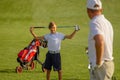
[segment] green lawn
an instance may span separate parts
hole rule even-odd
[[[46,74],[41,71],[41,65],[37,64],[36,69],[33,71],[25,71],[24,70],[22,74],[16,74],[15,72],[15,68],[19,65],[16,60],[18,52],[30,43],[30,42],[33,38],[29,31],[29,27],[32,26],[48,26],[49,22],[51,21],[55,21],[58,26],[72,26],[77,24],[81,26],[81,29],[75,36],[72,40],[66,40],[62,42],[61,54],[62,58],[62,60],[63,80],[88,80],[89,78],[88,69],[87,71],[88,60],[86,55],[84,49],[87,45],[88,34],[89,30],[88,23],[89,25],[89,19],[86,13],[86,0],[18,0],[20,1],[14,0],[0,0],[0,64],[0,80],[45,80],[45,75]],[[114,76],[119,80],[120,80],[120,60],[119,58],[120,54],[119,48],[120,50],[120,39],[119,35],[120,25],[119,20],[120,22],[120,9],[119,0],[102,0],[104,9],[103,10],[104,15],[110,20],[113,25],[114,31],[114,54],[115,68],[115,72]],[[65,34],[70,34],[73,30],[73,28],[68,28],[60,29],[60,28],[57,30]],[[48,28],[44,29],[35,30],[37,35],[43,35],[49,32]],[[45,58],[45,55],[47,51],[47,49],[41,49],[40,60],[43,62]],[[51,79],[53,80],[57,80],[57,72],[52,71],[51,75]]]

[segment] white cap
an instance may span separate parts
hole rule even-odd
[[[87,3],[87,8],[91,9],[96,10],[102,9],[102,4],[100,0],[88,0]]]

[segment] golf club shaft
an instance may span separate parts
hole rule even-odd
[[[45,28],[47,27],[38,26],[33,27],[36,28]]]
[[[57,28],[72,28],[76,26],[74,26],[57,26]],[[36,26],[33,28],[47,28],[49,27],[40,26]]]
[[[56,28],[73,28],[75,26],[59,26]]]

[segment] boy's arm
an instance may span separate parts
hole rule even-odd
[[[65,38],[70,39],[72,39],[76,33],[76,30],[75,30],[69,35],[65,35]]]
[[[30,31],[34,38],[37,39],[44,39],[44,36],[37,37],[37,35],[33,32],[34,28],[35,27],[30,27]]]
[[[69,35],[65,35],[65,38],[70,39],[72,39],[76,33],[76,32],[80,30],[79,26],[75,26],[75,30]]]
[[[30,27],[30,31],[34,38],[36,39],[37,37],[37,35],[33,32],[34,28],[35,27]]]

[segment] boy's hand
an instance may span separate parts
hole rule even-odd
[[[79,31],[80,29],[81,28],[77,25],[75,25],[75,31]]]
[[[30,31],[32,32],[33,31],[33,27],[30,27]]]

